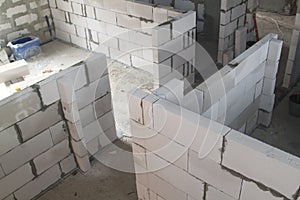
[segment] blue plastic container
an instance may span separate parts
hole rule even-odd
[[[22,38],[9,42],[7,46],[10,47],[11,50],[16,60],[26,59],[39,54],[41,51],[40,46],[40,42],[39,38],[32,36],[27,36]]]

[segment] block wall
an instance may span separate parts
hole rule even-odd
[[[300,177],[299,158],[256,140],[244,134],[192,112],[186,110],[179,106],[163,100],[158,100],[149,104],[147,100],[154,97],[147,96],[140,101],[150,106],[141,108],[153,111],[152,123],[145,124],[152,121],[137,122],[135,112],[131,119],[131,124],[133,136],[133,153],[135,165],[137,190],[139,199],[191,200],[222,200],[281,199],[289,199],[294,200],[299,197],[299,181]]]
[[[178,81],[173,81],[165,84],[163,88],[159,88],[156,94],[162,98],[175,103],[183,107],[206,117],[224,124],[242,132],[249,134],[260,124],[265,126],[269,126],[271,119],[275,99],[274,90],[275,90],[276,78],[282,45],[282,41],[277,40],[277,35],[271,34],[265,37],[254,46],[236,58],[216,73],[208,78],[201,84],[188,93],[183,96],[181,88],[183,84]]]
[[[153,0],[155,1],[149,0],[142,0],[139,2],[151,3],[164,6],[173,7],[176,9],[183,11],[196,11],[197,15],[197,32],[203,32],[204,28],[204,24],[205,18],[204,20],[205,12],[205,5],[204,1],[200,1],[194,0],[190,1],[180,0]]]
[[[0,2],[0,9],[1,13],[0,18],[0,47],[5,47],[8,41],[27,35],[31,35],[38,36],[41,40],[41,42],[46,42],[50,40],[51,36],[46,21],[45,16],[48,16],[51,27],[52,25],[52,21],[50,9],[49,5],[47,0],[36,1],[34,0],[27,1],[13,0],[6,0]]]
[[[257,0],[221,0],[220,17],[219,43],[218,48],[218,62],[225,65],[229,63],[232,59],[236,57],[246,50],[246,42],[250,40],[254,41],[254,30],[253,13],[258,6]]]
[[[194,82],[195,71],[194,69],[195,65],[196,33],[196,12],[188,12],[179,16],[152,29],[152,47],[143,49],[143,57],[138,57],[132,54],[131,61],[133,66],[147,71],[154,75],[155,84],[155,88],[159,87],[159,85],[163,85],[174,78],[185,80],[187,82],[186,86]]]
[[[110,0],[81,2],[75,1],[51,0],[50,5],[55,25],[57,38],[89,50],[103,53],[113,59],[130,66],[140,68],[153,74],[156,82],[172,70],[171,56],[178,52],[183,53],[193,48],[189,38],[195,38],[196,17],[194,12],[189,12],[185,14],[171,9],[162,8],[154,5],[121,0]],[[159,65],[169,66],[169,70],[160,70]],[[182,65],[192,62],[192,58],[181,64]],[[178,69],[179,65],[174,67]]]
[[[64,115],[67,122],[71,137],[71,142],[75,157],[79,167],[84,172],[90,169],[89,157],[95,154],[112,142],[117,139],[117,135],[115,125],[111,100],[111,96],[109,79],[105,54],[95,53],[85,60],[85,62],[75,67],[69,69],[68,73],[65,76],[56,78],[57,90],[60,96]]]
[[[69,135],[66,123],[62,114],[62,110],[60,102],[56,100],[47,105],[44,105],[37,88],[28,88],[6,99],[2,100],[0,108],[1,112],[0,145],[0,199],[12,198],[21,199],[31,199],[46,189],[53,184],[60,180],[77,167],[73,153],[69,146]]]
[[[1,101],[0,104],[0,171],[0,199],[31,199],[39,194],[43,191],[63,178],[78,167],[83,171],[87,171],[90,167],[89,156],[94,154],[110,142],[116,139],[116,133],[111,104],[109,81],[107,73],[106,56],[102,54],[95,54],[87,59],[84,63],[71,67],[52,76]]]
[[[139,199],[171,199],[217,200],[232,199],[238,200],[253,199],[289,199],[294,200],[299,198],[300,162],[299,158],[268,145],[250,137],[223,124],[195,112],[190,111],[175,103],[155,95],[136,90],[129,96],[129,105],[133,143],[133,153],[135,165],[137,189]],[[253,61],[242,62],[232,69],[237,72],[233,78],[233,82],[238,82],[246,78],[255,68],[249,69],[254,62],[250,55],[245,55],[248,51],[262,54],[257,63],[275,59],[280,52],[272,52],[275,48],[267,48],[279,42],[270,35],[266,38],[237,58],[244,56]],[[180,90],[173,85],[172,94],[180,99]],[[256,59],[260,56],[253,54]],[[241,96],[238,92],[236,98]],[[266,69],[263,67],[263,75]],[[204,108],[206,103],[203,101]]]
[[[282,41],[277,40],[277,36],[270,34],[260,41],[252,48],[240,55],[219,71],[219,74],[216,74],[206,80],[206,83],[197,87],[203,94],[203,111],[202,115],[222,123],[242,132],[249,134],[260,124],[269,127],[275,100],[275,92],[276,78],[282,45]],[[268,120],[266,120],[265,116],[268,116]],[[223,85],[217,88],[219,84]]]

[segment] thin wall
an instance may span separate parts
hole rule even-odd
[[[139,199],[153,199],[157,198],[168,199],[220,200],[272,199],[289,199],[294,200],[299,198],[300,162],[299,158],[256,140],[242,133],[214,120],[213,114],[209,118],[197,113],[211,109],[223,94],[229,94],[232,89],[241,87],[244,80],[248,80],[246,85],[250,88],[255,87],[253,93],[249,91],[251,102],[257,101],[254,96],[273,96],[274,88],[267,86],[267,77],[276,77],[277,63],[280,57],[280,51],[283,41],[278,41],[276,35],[269,35],[238,57],[228,65],[232,69],[219,74],[224,85],[223,92],[219,89],[221,84],[214,81],[216,85],[212,85],[210,81],[206,82],[209,90],[201,88],[202,95],[193,94],[199,99],[193,103],[195,110],[190,111],[182,107],[182,104],[177,105],[173,98],[166,94],[166,99],[136,90],[132,95],[131,102],[129,103],[132,133],[134,142],[133,148]],[[265,125],[269,122],[273,106],[272,99],[259,98],[258,108],[253,109],[259,112],[257,122]],[[226,118],[240,119],[239,114],[252,106],[243,100],[243,108],[235,109],[237,113],[227,113]],[[247,96],[243,87],[235,92],[235,99]],[[172,91],[176,98],[180,103],[180,91],[177,86]],[[251,74],[260,68],[264,69],[255,75]],[[262,79],[263,87],[258,86]],[[230,110],[230,105],[226,106]]]
[[[108,76],[107,71],[106,56],[103,54],[94,54],[84,62],[71,67],[51,76],[40,82],[35,84],[0,101],[0,189],[0,199],[32,199],[48,188],[62,179],[74,170],[78,168],[85,172],[91,168],[89,157],[95,154],[117,138],[111,103],[111,96]]]

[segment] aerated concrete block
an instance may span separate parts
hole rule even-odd
[[[160,23],[164,22],[168,20],[168,14],[166,9],[165,8],[153,7],[153,20],[159,23]]]
[[[189,166],[188,172],[200,179],[224,192],[237,199],[239,196],[240,191],[241,187],[242,179],[234,176],[230,173],[222,169],[220,164],[212,160],[204,158],[205,159],[200,159],[198,153],[190,150],[189,153],[189,162],[188,166]]]
[[[58,8],[64,11],[72,13],[73,12],[71,4],[72,3],[68,1],[58,0],[56,2]]]
[[[275,79],[278,71],[279,62],[276,62],[269,60],[266,61],[265,73],[265,77],[272,79]],[[288,68],[288,63],[287,66]]]
[[[114,126],[110,128],[105,131],[103,132],[105,133],[101,133],[98,138],[99,138],[99,143],[101,147],[102,148],[103,148],[108,145],[111,144],[117,139],[122,137],[122,135],[118,135],[116,131],[116,129]]]
[[[152,40],[153,46],[159,46],[171,40],[171,25],[169,24],[167,24],[162,26],[156,27],[152,30]]]
[[[84,127],[95,120],[96,119],[96,115],[93,104],[90,104],[86,106],[79,111],[80,120],[83,127]]]
[[[0,132],[0,156],[6,153],[12,149],[20,144],[19,140],[18,139],[18,134],[15,127],[13,126],[10,127]]]
[[[108,94],[97,100],[93,103],[93,104],[95,111],[95,115],[98,119],[100,117],[111,110],[112,110],[112,104],[111,93],[108,93]]]
[[[212,186],[208,186],[206,194],[206,200],[233,200],[236,199],[223,192],[217,189]]]
[[[299,172],[299,158],[268,145],[264,143],[239,132],[233,130],[225,137],[226,141],[225,151],[223,155],[223,160],[222,165],[250,179],[262,184],[278,192],[288,198],[292,198],[299,186],[300,173]],[[256,165],[252,165],[251,163],[256,163]],[[281,173],[281,177],[277,175]],[[246,156],[240,156],[242,155],[248,155]]]
[[[98,53],[92,53],[85,61],[87,76],[89,83],[90,83],[106,75],[107,75],[107,66],[106,55]]]
[[[1,123],[0,126],[0,130],[3,130],[19,121],[20,121],[38,111],[41,109],[41,101],[36,91],[31,88],[27,88],[1,101],[0,102],[0,113],[5,113],[5,115],[1,115],[0,118]]]
[[[46,170],[48,169],[55,164],[62,160],[70,154],[69,141],[67,140],[65,140],[54,146],[50,149],[37,157],[33,159],[33,161],[35,165],[37,174],[41,174],[42,173]]]
[[[154,174],[165,180],[167,182],[174,186],[178,189],[182,191],[184,191],[188,194],[189,194],[195,198],[200,197],[198,196],[203,196],[204,183],[198,179],[191,175],[185,171],[177,167],[172,164],[166,164],[165,167],[158,170],[154,172]],[[147,163],[148,163],[152,164],[156,162],[160,162],[164,163],[167,162],[158,157],[153,154],[151,154],[151,159],[148,155],[147,158]],[[150,189],[151,187],[151,182],[150,184]],[[176,174],[176,177],[173,175]]]
[[[274,39],[270,41],[269,46],[268,55],[267,60],[275,61],[279,61],[281,54],[282,47],[283,43],[283,41],[275,39]]]
[[[51,77],[37,84],[39,88],[39,92],[40,92],[43,104],[47,106],[59,100],[60,98],[60,97],[57,84],[56,79],[55,77]]]
[[[264,77],[263,82],[263,94],[267,95],[271,95],[274,94],[275,90],[276,82],[276,77],[275,79],[271,79],[266,77]]]
[[[49,130],[47,130],[42,133],[24,143],[23,144],[16,147],[12,150],[5,154],[0,157],[0,162],[3,169],[6,174],[10,173],[27,162],[34,158],[38,155],[52,147],[53,145],[51,137]]]
[[[40,193],[51,185],[58,181],[61,177],[61,172],[58,165],[55,165],[40,176],[32,181],[28,183],[14,193],[15,197],[19,199],[31,199],[38,195]]]
[[[34,178],[34,176],[32,173],[31,167],[29,163],[25,165],[24,165],[16,170],[12,173],[5,177],[0,180],[0,189],[1,187],[0,194],[0,199],[2,199],[6,197],[25,184]]]
[[[140,2],[132,2],[128,1],[127,4],[127,10],[128,14],[139,18],[143,18],[149,20],[153,20],[153,7],[150,5],[144,4]]]
[[[273,109],[275,102],[275,94],[269,95],[262,94],[260,103],[260,107],[259,108],[263,110],[268,112],[272,112],[273,110]]]
[[[243,181],[241,193],[241,199],[244,200],[250,200],[254,198],[257,199],[262,199],[282,200],[285,198],[281,197],[277,197],[275,196],[269,191],[262,190],[257,184],[253,182]]]
[[[116,13],[109,10],[102,9],[96,8],[95,11],[96,15],[96,19],[104,22],[107,23],[116,25],[117,22]]]
[[[173,39],[192,29],[195,28],[196,24],[196,12],[192,11],[186,12],[188,13],[183,14],[177,18],[173,21],[172,22],[172,37]]]
[[[137,122],[141,124],[144,124],[143,116],[142,99],[144,98],[148,95],[146,92],[136,89],[134,90],[128,94],[128,103],[129,107],[130,119],[132,119]]]
[[[80,157],[83,157],[88,154],[87,149],[86,143],[83,140],[79,141],[71,140],[72,148],[75,154]]]
[[[83,172],[87,172],[91,167],[89,159],[89,156],[87,155],[83,157],[75,156],[76,158],[77,163],[81,171],[82,170]]]
[[[67,127],[64,121],[60,121],[62,122],[59,122],[53,126],[49,128],[54,145],[55,144],[57,144],[65,139],[69,138],[68,137],[68,134]]]
[[[181,200],[186,199],[187,194],[169,183],[161,177],[158,177],[158,176],[151,173],[150,175],[149,173],[149,188],[160,196],[164,198],[164,199]]]
[[[272,117],[272,111],[271,113],[263,110],[259,110],[258,121],[258,123],[266,127],[269,127],[271,123]]]
[[[86,86],[75,92],[78,108],[81,109],[85,106],[93,102],[97,99],[107,94],[110,90],[110,86],[109,79],[108,75],[106,75],[100,79],[98,79]]]
[[[231,21],[232,21],[245,14],[246,14],[246,5],[245,3],[240,5],[239,5],[235,7],[231,10]]]
[[[96,154],[99,150],[100,146],[99,143],[98,138],[94,138],[94,139],[90,141],[86,144],[88,153],[91,155],[92,155]]]
[[[95,121],[89,124],[85,127],[84,126],[83,131],[84,139],[86,143],[97,137],[102,133],[103,133],[103,131],[100,126],[98,120],[95,120]]]
[[[46,109],[46,110],[38,112],[35,114],[17,123],[17,124],[21,131],[23,140],[25,141],[33,137],[46,129],[51,126],[62,120],[62,117],[60,112],[59,114],[60,109],[59,105],[60,104],[56,103]]]
[[[157,100],[158,102],[159,98],[153,95],[148,95],[142,100],[143,116],[144,122],[144,126],[151,128],[153,128],[153,105]]]
[[[126,13],[127,15],[127,1],[111,0],[103,0],[103,7],[107,9],[115,11],[121,13]]]
[[[105,34],[106,32],[106,23],[104,23],[104,22],[93,19],[87,18],[86,20],[87,24],[87,28],[91,30]]]
[[[141,26],[141,22],[140,19],[135,17],[121,14],[117,14],[117,25],[125,28],[132,29],[139,29],[143,26]]]
[[[242,27],[238,29],[235,32],[235,57],[236,57],[246,50],[247,34],[247,27]]]
[[[76,169],[77,166],[76,165],[75,158],[74,160],[74,156],[75,155],[71,154],[70,155],[59,163],[60,166],[63,174],[64,173],[66,174],[70,172],[75,169]]]
[[[75,67],[69,68],[65,71],[63,72],[65,73],[63,77],[58,79],[57,82],[60,96],[62,101],[66,103],[70,103],[76,100],[76,98],[74,92],[82,87],[87,84],[87,80],[85,67],[82,63],[81,65]]]

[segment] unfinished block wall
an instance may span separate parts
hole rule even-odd
[[[157,97],[147,94],[141,101],[143,106],[138,107],[142,104],[133,104],[140,109],[144,112],[133,112],[131,119],[131,124],[133,136],[133,153],[135,165],[137,190],[139,199],[143,200],[147,199],[154,200],[158,199],[173,200],[241,200],[264,199],[287,199],[294,200],[299,197],[299,183],[300,177],[299,158],[256,140],[242,133],[220,124],[165,100],[148,101]],[[136,121],[137,117],[146,117],[137,115],[150,112],[152,114],[148,121]]]
[[[48,16],[51,27],[52,25],[52,21],[49,4],[47,0],[35,1],[36,0],[24,1],[5,0],[0,2],[0,9],[1,13],[0,18],[0,47],[5,47],[8,42],[19,37],[27,35],[31,35],[38,36],[42,42],[50,41],[51,37],[46,21],[45,16]]]
[[[235,126],[240,129],[254,129],[257,123],[269,123],[270,117],[274,103],[274,88],[271,77],[275,78],[282,42],[278,40],[276,35],[270,34],[260,41],[254,46],[239,56],[228,65],[226,71],[222,71],[211,80],[206,81],[206,86],[201,85],[194,94],[186,99],[183,95],[183,90],[180,86],[173,84],[169,86],[171,94],[165,92],[164,99],[159,96],[136,90],[129,97],[129,105],[133,143],[133,150],[137,182],[138,195],[139,199],[196,199],[216,200],[233,199],[237,200],[256,199],[289,199],[293,200],[299,197],[299,183],[300,177],[299,158],[256,140],[239,131],[234,130]],[[189,104],[190,111],[184,108],[184,102],[193,98],[197,99]],[[216,122],[223,110],[225,121]],[[223,105],[220,99],[227,96],[227,101]],[[217,112],[212,111],[218,106]],[[211,110],[210,114],[206,113]]]
[[[196,11],[197,15],[197,31],[199,32],[203,32],[204,28],[204,21],[205,9],[205,5],[204,1],[190,0],[191,1],[181,0],[153,0],[155,1],[149,0],[140,0],[140,2],[151,3],[164,6],[173,7],[176,9],[183,11]]]
[[[44,80],[5,99],[0,102],[0,189],[0,199],[12,198],[13,199],[31,199],[64,177],[78,166],[83,171],[87,171],[90,167],[89,156],[94,154],[116,138],[116,134],[112,112],[110,90],[106,62],[106,56],[102,54],[95,54],[87,59],[84,63],[74,66],[55,74]]]
[[[94,53],[82,64],[74,68],[68,68],[69,72],[64,77],[55,78],[56,80],[58,90],[56,91],[60,94],[63,111],[67,122],[71,137],[71,143],[79,168],[83,171],[87,171],[90,167],[89,157],[96,154],[100,150],[112,142],[117,139],[117,135],[115,125],[111,100],[111,96],[109,79],[107,67],[106,57],[104,54]]]
[[[225,65],[229,63],[232,59],[236,57],[246,50],[246,44],[248,40],[253,40],[253,29],[254,31],[253,14],[254,10],[256,9],[258,5],[257,0],[221,0],[220,17],[219,43],[218,50],[218,62],[219,62]]]
[[[63,116],[60,102],[56,100],[50,104],[44,105],[37,88],[28,88],[16,94],[1,101],[1,109],[0,155],[0,199],[5,199],[7,196],[18,199],[30,199],[37,195],[59,180],[77,167],[76,165],[73,154],[69,146],[69,138],[66,124]]]
[[[271,121],[272,113],[275,100],[275,96],[274,92],[275,88],[276,78],[282,45],[282,41],[277,40],[277,35],[269,34],[255,45],[236,58],[216,73],[207,79],[193,90],[185,95],[182,94],[182,83],[173,81],[164,85],[163,89],[159,89],[157,95],[161,97],[206,117],[224,124],[242,132],[249,134],[260,124],[268,127]],[[177,88],[174,92],[172,88]],[[169,88],[166,91],[164,88]]]
[[[249,134],[260,124],[268,127],[270,125],[275,99],[275,94],[276,76],[278,69],[278,65],[281,53],[282,41],[277,40],[277,35],[270,34],[257,43],[257,44],[236,58],[223,68],[219,72],[208,79],[204,83],[197,87],[203,94],[203,115],[219,122],[223,122],[230,127],[240,131]],[[217,90],[218,84],[224,85]]]
[[[196,19],[195,12],[188,12],[171,20],[155,27],[151,30],[152,34],[152,43],[150,48],[147,47],[143,49],[142,53],[143,53],[142,57],[137,57],[133,55],[131,58],[132,66],[145,70],[154,75],[154,83],[156,88],[175,78],[188,81],[187,85],[188,85],[194,82],[195,70],[194,71],[195,61],[195,55]]]
[[[189,41],[189,37],[195,39],[196,17],[194,12],[189,12],[185,14],[171,9],[161,8],[153,5],[121,0],[90,1],[86,2],[55,0],[51,0],[50,5],[56,30],[56,37],[62,40],[92,51],[102,52],[113,59],[130,66],[140,68],[153,74],[156,81],[171,71],[172,63],[171,64],[172,55],[179,52],[183,52],[192,45]],[[170,68],[166,71],[161,71],[158,65],[164,65]],[[188,62],[192,62],[192,58],[181,64],[183,65]]]

